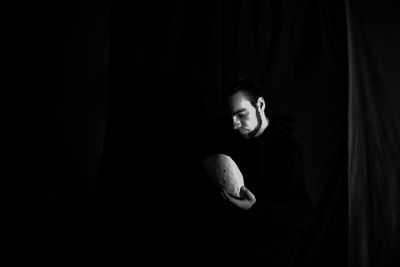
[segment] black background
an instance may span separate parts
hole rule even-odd
[[[24,236],[24,260],[35,266],[89,266],[106,263],[116,266],[145,261],[183,264],[190,266],[197,263],[209,264],[219,253],[214,239],[218,233],[209,222],[207,206],[210,202],[204,189],[205,179],[201,167],[201,156],[212,146],[222,114],[221,97],[223,88],[236,78],[246,77],[257,82],[267,96],[267,113],[285,113],[296,118],[296,135],[306,147],[315,171],[319,216],[306,241],[302,260],[312,266],[345,266],[348,258],[348,110],[349,78],[346,7],[343,1],[136,1],[124,2],[96,1],[37,3],[15,7],[16,31],[23,49],[23,84],[18,90],[17,103],[20,125],[19,167],[28,204],[27,232]]]

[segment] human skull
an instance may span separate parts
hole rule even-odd
[[[211,155],[205,158],[203,162],[207,173],[213,182],[217,184],[221,189],[225,189],[228,193],[236,197],[240,198],[240,189],[244,184],[243,176],[240,170],[236,164],[230,156],[223,154],[214,154],[216,155]]]

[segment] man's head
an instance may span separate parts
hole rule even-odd
[[[246,80],[239,80],[232,85],[226,93],[226,98],[228,106],[229,116],[231,117],[233,124],[233,129],[238,131],[245,139],[256,137],[262,134],[265,129],[268,125],[268,120],[265,114],[265,101],[256,85]]]

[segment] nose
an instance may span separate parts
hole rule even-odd
[[[235,117],[233,117],[233,129],[235,130],[240,128],[241,124],[240,125],[240,120]]]

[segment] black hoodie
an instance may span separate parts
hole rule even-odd
[[[227,230],[236,234],[233,238],[242,243],[253,244],[247,248],[254,251],[254,247],[266,248],[259,253],[270,253],[269,257],[275,257],[275,262],[280,262],[293,255],[303,230],[313,222],[316,214],[314,196],[313,174],[301,144],[292,136],[291,131],[294,120],[286,116],[270,116],[268,126],[261,135],[255,138],[245,140],[234,137],[229,141],[223,150],[226,154],[230,155],[237,164],[243,175],[245,186],[256,196],[256,203],[248,210],[241,210],[236,207],[224,207],[220,215]]]

